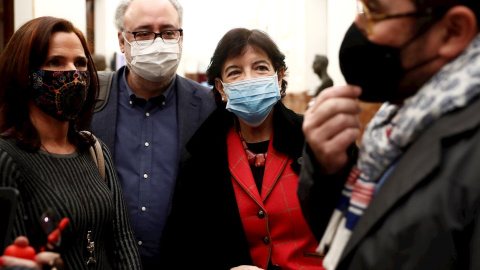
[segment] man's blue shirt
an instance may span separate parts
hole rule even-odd
[[[179,138],[177,119],[177,89],[175,89],[175,77],[165,92],[161,95],[147,100],[137,97],[129,87],[124,73],[119,85],[117,126],[115,138],[115,164],[129,211],[133,229],[136,233],[140,255],[150,257],[156,257],[160,249],[161,236],[167,219],[170,208],[171,196],[174,190],[178,160],[178,136]]]

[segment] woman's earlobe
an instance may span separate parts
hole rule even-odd
[[[284,68],[280,68],[279,70],[278,68],[277,75],[279,88],[282,88],[282,86],[285,70]]]
[[[222,95],[223,91],[223,85],[220,78],[215,78],[214,82],[216,90],[217,89]]]
[[[220,78],[215,78],[215,89],[217,89],[217,90],[221,96],[221,98],[222,102],[226,102],[227,99],[225,94],[224,89],[222,82]]]

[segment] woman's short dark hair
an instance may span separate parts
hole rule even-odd
[[[286,72],[287,68],[285,61],[285,56],[278,48],[274,41],[270,38],[268,34],[259,30],[250,30],[243,28],[234,28],[226,33],[219,42],[212,57],[206,73],[208,78],[208,83],[214,86],[214,93],[217,104],[221,104],[221,95],[215,87],[215,78],[219,78],[222,79],[222,66],[228,58],[237,57],[244,53],[247,46],[259,48],[267,54],[271,61],[276,72],[282,69]],[[282,99],[286,94],[287,80],[283,79],[280,92]]]
[[[94,104],[98,91],[98,79],[94,63],[85,38],[81,31],[70,22],[64,19],[52,17],[40,17],[31,20],[20,27],[13,35],[6,46],[0,58],[0,133],[15,137],[24,146],[31,150],[38,149],[41,145],[38,133],[30,121],[28,104],[30,99],[29,76],[30,72],[39,69],[47,59],[51,35],[57,32],[74,33],[80,40],[85,54],[88,59],[87,68],[90,74],[90,84],[84,105],[75,120],[71,120],[67,136],[72,144],[82,151],[94,142],[91,137],[84,137],[76,131],[88,129],[93,114]]]

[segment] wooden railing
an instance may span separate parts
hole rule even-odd
[[[283,101],[284,105],[299,114],[304,114],[308,107],[308,104],[312,97],[308,95],[306,91],[304,92],[296,92],[288,93],[287,91],[287,95]],[[377,111],[381,105],[380,103],[368,103],[359,101],[359,105],[361,106],[362,112],[359,116],[360,121],[362,125],[361,131],[362,135],[365,127]],[[361,138],[357,142],[359,145]]]

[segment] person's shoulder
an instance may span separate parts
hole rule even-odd
[[[96,113],[102,111],[109,103],[110,98],[111,94],[116,95],[116,93],[119,89],[117,82],[119,78],[123,73],[126,67],[122,67],[117,71],[99,71],[97,72],[99,84],[98,94],[95,100],[95,107],[94,112]]]
[[[0,136],[0,152],[6,152],[17,151],[19,148],[17,144],[13,138],[9,137]]]
[[[106,159],[107,158],[111,158],[111,155],[110,150],[106,144],[98,137],[96,137],[99,142],[101,146],[101,148]]]
[[[26,152],[24,149],[20,148],[16,140],[10,137],[6,137],[0,136],[0,167],[4,168],[4,166],[9,166],[7,167],[14,166],[17,162],[17,160],[24,160],[28,156],[29,152]]]
[[[183,77],[179,75],[177,75],[177,83],[178,87],[182,87],[199,91],[206,93],[208,93],[212,91],[212,88],[197,82],[188,78]]]
[[[278,114],[282,116],[282,118],[285,118],[298,124],[301,125],[303,122],[304,115],[300,113],[298,113],[287,107],[285,105],[282,100],[275,105],[275,109],[278,113]]]

